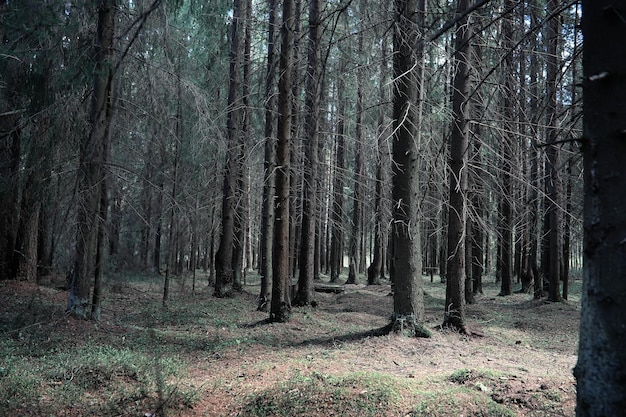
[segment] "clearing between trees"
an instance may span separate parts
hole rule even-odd
[[[268,323],[268,313],[255,311],[259,278],[248,276],[244,292],[232,298],[217,299],[203,277],[196,282],[196,294],[192,295],[192,277],[174,278],[169,306],[164,309],[161,302],[162,278],[153,276],[117,276],[108,282],[100,323],[77,320],[63,314],[68,292],[57,289],[62,279],[39,285],[14,281],[0,281],[0,416],[28,415],[87,416],[392,416],[574,416],[576,390],[572,370],[577,357],[580,281],[570,283],[570,301],[555,303],[532,300],[530,293],[498,297],[499,285],[488,284],[476,304],[467,306],[470,327],[484,336],[468,338],[455,332],[433,330],[432,339],[423,339],[381,335],[380,329],[387,325],[393,308],[390,286],[347,285],[343,293],[316,293],[317,308],[294,308],[290,323]],[[425,280],[427,323],[431,330],[442,323],[446,284]]]

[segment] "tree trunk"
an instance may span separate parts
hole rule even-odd
[[[308,61],[306,74],[305,133],[307,135],[304,166],[306,179],[303,184],[303,191],[302,200],[303,206],[300,251],[300,258],[298,288],[294,304],[302,306],[307,305],[313,301],[313,285],[314,277],[317,212],[317,197],[319,153],[319,123],[321,75],[321,44],[322,26],[320,20],[321,0],[309,0],[309,22]]]
[[[331,282],[335,282],[338,278],[341,272],[343,261],[343,194],[345,162],[344,160],[345,154],[345,107],[346,105],[344,97],[345,91],[345,84],[342,76],[345,71],[345,60],[341,56],[339,66],[339,79],[337,87],[337,109],[336,146],[336,157],[334,173],[331,225],[330,275]]]
[[[101,182],[104,177],[105,143],[112,116],[112,100],[114,75],[112,61],[116,4],[115,0],[105,0],[98,4],[98,21],[95,45],[96,51],[96,58],[90,116],[91,130],[81,143],[78,173],[77,230],[73,276],[66,310],[78,318],[88,318],[89,309],[91,282],[94,272],[96,252],[98,221],[97,217],[100,212]]]
[[[383,277],[383,263],[385,246],[384,241],[387,235],[384,231],[386,231],[383,200],[384,196],[386,175],[385,174],[387,167],[385,163],[388,157],[386,149],[386,138],[387,130],[385,124],[385,104],[388,99],[385,85],[387,78],[388,67],[387,60],[387,37],[384,36],[382,42],[382,53],[380,70],[379,89],[379,103],[380,103],[378,116],[376,180],[374,204],[375,208],[374,245],[372,261],[367,271],[368,277],[368,285],[381,285],[380,279]],[[387,8],[387,2],[382,2],[383,7]]]
[[[290,152],[291,136],[292,86],[293,32],[295,24],[294,5],[294,0],[284,0],[282,13],[281,38],[279,90],[278,126],[277,133],[276,186],[275,209],[272,296],[270,312],[270,321],[285,322],[289,320],[291,308],[290,293],[291,288],[290,281],[289,255],[290,195]]]
[[[228,146],[225,165],[223,183],[222,214],[222,225],[219,246],[215,258],[216,275],[214,297],[224,297],[228,294],[227,286],[233,283],[233,270],[232,266],[233,256],[233,247],[235,243],[235,201],[236,195],[235,190],[237,178],[238,146],[238,137],[241,133],[240,127],[239,91],[240,79],[239,70],[241,54],[240,50],[241,0],[233,0],[233,20],[231,24],[230,55],[229,82],[227,116],[227,140]]]
[[[392,319],[392,327],[394,331],[415,336],[429,336],[429,332],[424,326],[424,309],[420,239],[420,231],[418,218],[419,192],[419,172],[418,149],[420,129],[418,123],[420,116],[414,107],[421,87],[421,72],[416,68],[423,68],[423,43],[415,51],[411,45],[422,36],[426,3],[425,0],[395,0],[394,52],[394,82],[393,115],[394,128],[393,143],[393,174],[392,185],[393,219],[394,309]]]
[[[261,261],[260,273],[261,277],[261,284],[258,305],[258,311],[269,311],[269,303],[271,299],[272,265],[272,251],[274,211],[275,177],[274,172],[276,147],[274,136],[274,109],[276,101],[274,91],[274,86],[276,73],[275,68],[275,33],[276,9],[275,0],[268,0],[269,19],[268,24],[267,53],[267,66],[265,84],[265,120],[264,135],[265,139],[264,150],[264,180],[262,206],[261,243],[260,251]]]
[[[251,46],[251,36],[250,32],[251,18],[251,0],[243,0],[244,16],[245,16],[244,25],[243,70],[241,121],[241,129],[237,138],[238,160],[236,166],[236,191],[234,227],[234,242],[232,262],[233,276],[233,289],[239,292],[243,290],[244,263],[247,226],[249,222],[250,210],[248,203],[248,162],[248,138],[250,134],[250,110],[251,56],[250,52]]]
[[[467,197],[468,177],[467,173],[468,167],[468,100],[470,84],[469,59],[471,33],[469,20],[467,15],[458,20],[455,36],[455,42],[454,65],[455,69],[453,87],[452,106],[453,120],[450,139],[450,178],[448,224],[448,250],[445,312],[443,325],[452,327],[464,333],[468,333],[465,321],[465,309],[464,302],[465,292],[466,230],[467,210],[465,202]],[[457,0],[457,16],[461,16],[469,5],[469,0]]]
[[[576,416],[582,417],[621,416],[626,408],[626,352],[624,348],[626,313],[626,257],[624,253],[624,238],[626,230],[626,193],[626,187],[624,125],[626,118],[626,79],[620,75],[626,73],[626,51],[606,40],[626,38],[626,27],[614,2],[606,0],[584,0],[583,4],[582,27],[584,37],[583,64],[583,136],[584,182],[584,273],[578,361],[574,371],[577,382],[577,401]]]
[[[560,17],[556,16],[548,20],[547,35],[547,65],[546,94],[547,98],[546,115],[547,137],[548,146],[546,150],[547,160],[546,194],[548,225],[548,248],[549,252],[548,271],[549,290],[548,301],[557,301],[561,300],[560,289],[562,248],[561,217],[561,190],[560,157],[559,146],[555,142],[559,139],[557,106],[558,98],[557,85],[560,71],[558,55],[558,42],[560,26]],[[554,14],[559,6],[559,0],[548,0],[548,15]]]
[[[512,54],[508,53],[503,62],[502,75],[504,83],[502,102],[503,121],[504,125],[503,136],[500,141],[501,151],[501,158],[502,194],[500,203],[499,224],[500,255],[498,258],[500,269],[501,286],[500,295],[504,296],[511,295],[513,291],[512,285],[513,265],[513,204],[511,200],[513,196],[512,164],[513,158],[513,145],[514,141],[512,136],[514,131],[512,124],[513,118],[513,100],[514,84],[513,80],[514,70],[512,59]],[[502,27],[503,43],[503,50],[508,51],[513,48],[512,30],[512,17],[509,15],[504,18]],[[513,10],[516,4],[515,0],[505,0],[505,9]]]

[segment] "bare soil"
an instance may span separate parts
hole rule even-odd
[[[278,391],[288,382],[317,375],[330,377],[374,373],[400,382],[401,394],[388,408],[388,415],[486,416],[473,392],[505,407],[515,416],[574,416],[576,392],[572,369],[575,364],[578,336],[579,307],[577,300],[549,304],[526,293],[499,298],[496,284],[487,285],[484,295],[479,295],[475,304],[466,306],[469,326],[478,336],[469,337],[449,330],[435,330],[443,320],[445,284],[425,282],[426,304],[426,326],[434,330],[430,339],[422,339],[380,334],[388,323],[393,301],[390,286],[347,285],[341,294],[317,293],[318,306],[294,309],[290,323],[267,323],[268,313],[255,311],[258,286],[250,284],[242,294],[226,299],[212,298],[212,289],[199,281],[192,296],[190,278],[175,280],[172,300],[166,309],[160,309],[161,280],[156,278],[131,282],[118,278],[108,286],[102,320],[98,323],[75,320],[63,314],[67,293],[58,289],[55,281],[42,286],[21,282],[1,282],[0,301],[5,312],[0,319],[4,329],[0,337],[24,338],[24,343],[36,343],[39,350],[53,349],[60,344],[109,344],[118,346],[144,342],[149,328],[156,347],[165,347],[188,364],[184,382],[198,393],[192,404],[168,410],[167,415],[202,416],[247,416],[251,405],[260,395]],[[332,407],[324,405],[333,399],[318,398],[305,415],[316,416],[332,415]],[[87,415],[99,395],[93,390],[90,409],[77,404],[70,410],[56,410],[59,415]],[[148,409],[147,403],[138,405],[131,415],[153,416],[166,414],[165,410]],[[436,409],[424,399],[431,395],[437,404],[451,403]],[[363,389],[355,385],[354,396],[363,395]],[[33,308],[42,304],[58,307]],[[39,332],[28,332],[36,326]],[[470,388],[459,392],[457,387]],[[424,411],[418,412],[418,402]]]

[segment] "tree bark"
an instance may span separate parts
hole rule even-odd
[[[91,130],[81,143],[78,177],[77,228],[74,267],[67,307],[67,311],[79,318],[88,318],[91,284],[95,266],[98,223],[98,215],[100,211],[101,193],[101,182],[104,177],[105,151],[105,142],[112,116],[112,102],[114,75],[112,61],[114,42],[114,29],[116,5],[115,0],[104,0],[98,4],[98,21],[95,45],[96,58],[90,116]]]
[[[315,253],[317,213],[317,197],[319,153],[319,124],[321,73],[321,44],[322,28],[320,20],[321,0],[309,0],[309,22],[308,61],[306,74],[305,131],[307,136],[305,154],[305,176],[303,187],[302,204],[303,202],[299,271],[298,290],[293,304],[302,306],[310,304],[313,300],[313,283],[315,276]]]
[[[513,145],[514,141],[512,136],[514,131],[512,124],[513,120],[513,102],[512,97],[514,89],[513,82],[514,71],[512,59],[512,54],[508,53],[503,62],[502,74],[504,85],[502,101],[503,123],[503,136],[500,141],[501,156],[502,194],[500,203],[499,226],[500,255],[497,260],[500,267],[501,288],[500,295],[507,296],[513,293],[512,283],[513,267],[513,204],[511,200],[513,193],[512,175]],[[504,18],[502,31],[503,41],[503,49],[508,52],[513,46],[513,40],[512,17],[509,15]],[[512,10],[517,2],[513,0],[505,0],[505,8]]]
[[[290,292],[291,288],[290,281],[289,252],[290,244],[289,240],[290,210],[290,151],[291,138],[292,84],[293,34],[295,17],[293,0],[283,0],[283,19],[281,27],[281,48],[279,64],[280,71],[279,84],[279,98],[277,140],[275,216],[274,231],[272,299],[271,298],[270,321],[285,322],[289,320],[291,308]]]
[[[344,96],[345,94],[345,83],[342,76],[345,71],[345,59],[341,56],[339,66],[339,78],[337,86],[337,110],[336,145],[336,157],[333,181],[333,190],[331,224],[330,274],[330,278],[331,282],[335,282],[339,277],[343,263],[343,210],[344,196],[343,196],[345,161],[345,109],[346,105]]]
[[[467,210],[465,202],[467,198],[468,176],[468,100],[470,84],[469,62],[470,44],[471,35],[469,19],[466,15],[458,20],[455,34],[454,73],[452,104],[453,120],[450,139],[450,172],[448,226],[448,250],[445,312],[443,325],[452,327],[464,333],[469,333],[465,321],[465,305],[464,301],[465,293],[466,232]],[[469,0],[457,0],[457,16],[462,16],[469,5]]]
[[[419,221],[417,212],[419,201],[419,172],[418,149],[420,127],[417,122],[421,119],[415,107],[421,85],[421,74],[415,68],[423,68],[423,45],[415,47],[415,42],[423,36],[423,29],[426,0],[395,0],[394,50],[394,82],[393,115],[394,130],[393,141],[393,175],[392,184],[393,220],[394,308],[391,327],[393,331],[416,336],[429,336],[429,332],[424,326],[424,309]]]
[[[380,285],[384,270],[383,265],[384,253],[385,247],[384,242],[387,236],[385,224],[384,207],[383,200],[384,196],[386,176],[385,173],[387,167],[385,163],[388,157],[388,153],[386,150],[385,135],[387,132],[385,125],[385,104],[388,99],[385,84],[388,76],[387,51],[387,37],[385,36],[382,41],[382,48],[379,87],[379,101],[380,107],[378,117],[376,178],[375,189],[375,205],[374,245],[372,261],[367,271],[368,277],[368,285]],[[386,8],[386,2],[381,3]]]
[[[261,284],[257,310],[269,312],[269,304],[271,299],[272,265],[272,252],[274,212],[275,177],[274,173],[276,145],[274,135],[274,125],[275,121],[274,114],[275,101],[274,86],[276,73],[275,68],[275,35],[276,7],[275,0],[268,0],[269,19],[268,24],[267,53],[267,64],[265,84],[265,118],[264,135],[265,139],[264,150],[264,178],[262,208],[261,241],[260,253],[261,259],[260,273],[261,277]]]
[[[547,139],[548,145],[546,150],[547,160],[546,196],[548,225],[548,249],[549,253],[548,270],[549,291],[548,296],[548,301],[557,301],[561,300],[560,289],[562,248],[561,215],[561,189],[560,158],[559,145],[555,143],[559,135],[557,107],[558,103],[557,92],[557,86],[559,74],[558,43],[560,24],[560,16],[555,16],[549,20],[547,30],[547,42],[548,48],[547,52],[546,91],[547,100],[546,113]],[[554,14],[559,6],[559,0],[548,0],[548,15]]]
[[[235,241],[235,207],[238,154],[238,135],[240,135],[240,112],[238,107],[240,82],[240,63],[241,55],[240,50],[241,0],[233,0],[233,20],[231,25],[229,82],[227,110],[227,147],[223,183],[222,212],[222,225],[219,246],[215,256],[215,265],[216,273],[214,297],[225,297],[228,293],[227,286],[233,283],[233,270],[232,266],[233,256],[233,249]]]
[[[615,2],[606,0],[583,0],[582,30],[584,38],[583,53],[583,128],[584,200],[584,271],[578,361],[574,371],[577,382],[577,402],[576,415],[580,417],[621,416],[626,408],[626,352],[624,348],[626,313],[626,257],[624,251],[626,224],[626,177],[624,127],[626,116],[626,80],[621,74],[626,73],[626,50],[606,41],[626,38],[626,28]]]

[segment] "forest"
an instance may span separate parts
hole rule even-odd
[[[295,404],[237,403],[233,398],[211,412],[198,387],[170,385],[182,366],[198,373],[197,355],[204,351],[209,363],[230,356],[230,366],[241,367],[241,359],[284,347],[353,345],[382,351],[396,345],[405,356],[415,343],[424,350],[428,339],[454,350],[486,350],[493,339],[565,355],[554,381],[531,373],[546,402],[533,402],[526,390],[496,386],[498,381],[522,381],[497,357],[497,375],[480,362],[468,364],[438,384],[470,385],[491,396],[467,401],[475,406],[437,410],[391,399],[414,392],[385,373],[341,375],[306,367],[277,390],[304,391],[353,383],[355,392],[381,392],[381,386],[398,388],[387,399],[364,397],[395,415],[570,415],[600,415],[610,415],[624,405],[623,378],[608,371],[626,364],[626,354],[612,351],[626,336],[612,320],[626,319],[623,248],[622,166],[624,103],[626,57],[605,44],[626,34],[626,9],[620,2],[564,0],[328,0],[134,0],[64,1],[10,0],[0,3],[0,299],[4,307],[0,322],[5,361],[0,367],[0,396],[9,415],[293,415]],[[140,391],[106,402],[96,394],[100,388],[140,385]],[[23,359],[34,362],[50,388],[32,390]],[[353,415],[349,409],[307,408],[296,415]],[[87,384],[81,394],[58,391],[77,382]],[[106,341],[109,336],[129,341],[127,351]],[[188,366],[174,362],[176,348],[184,351]],[[219,378],[246,380],[247,371]],[[84,391],[95,397],[89,407],[84,401]],[[328,404],[334,395],[319,391]],[[300,328],[311,337],[293,336]],[[548,315],[563,327],[543,321]],[[513,401],[511,392],[528,394]],[[502,333],[502,328],[528,335]]]

